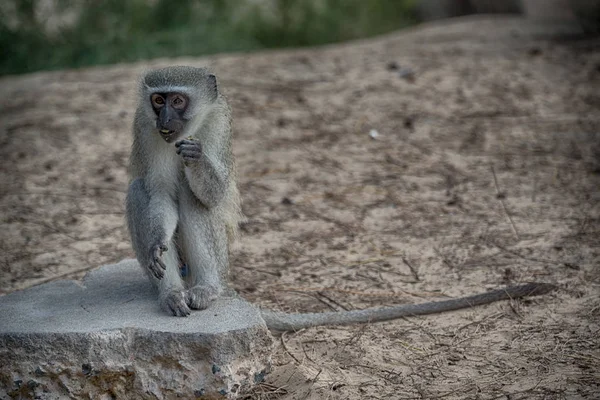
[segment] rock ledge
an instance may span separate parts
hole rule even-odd
[[[157,304],[155,292],[134,260],[125,260],[117,264],[104,266],[88,274],[81,284],[71,280],[53,282],[0,297],[0,397],[49,399],[70,398],[124,399],[219,398],[232,398],[241,390],[261,381],[270,368],[272,339],[257,308],[239,298],[222,298],[206,310],[193,312],[188,318],[176,318],[163,314]]]

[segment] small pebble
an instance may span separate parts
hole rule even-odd
[[[374,129],[371,129],[369,133],[369,136],[373,139],[377,139],[379,136],[380,135],[378,131]]]

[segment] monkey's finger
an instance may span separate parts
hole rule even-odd
[[[151,264],[148,268],[154,277],[160,280],[164,277],[164,271],[158,268]]]
[[[201,146],[201,144],[197,142],[193,142],[189,141],[188,142],[182,143],[181,142],[179,146],[176,147],[189,147],[200,148]]]
[[[184,140],[177,142],[176,145],[175,145],[177,149],[188,146],[189,147],[200,147],[200,144],[197,142],[192,141],[188,140]]]
[[[165,245],[161,245],[154,247],[154,248],[152,252],[153,259],[155,262],[160,260],[163,254],[163,252],[168,250]]]
[[[193,159],[197,159],[201,158],[202,154],[203,153],[199,152],[185,151],[187,152],[182,152],[181,155],[184,159],[192,160]]]
[[[166,270],[166,266],[162,260],[163,259],[157,258],[159,259],[155,259],[155,263],[158,264],[159,267],[163,269],[161,270]]]
[[[185,307],[178,306],[180,307],[176,307],[172,308],[172,311],[175,316],[182,317],[186,317],[190,315],[191,314],[191,310],[187,307],[183,308]]]
[[[179,151],[194,150],[199,151],[201,150],[201,146],[197,145],[193,145],[186,144],[182,145],[178,148]]]
[[[187,139],[184,139],[177,141],[175,144],[176,147],[178,147],[185,144],[190,145],[197,145],[198,143],[198,142],[191,140]]]
[[[162,260],[162,252],[160,248],[156,248],[153,252],[153,256],[152,261],[153,259],[153,265],[156,266],[156,265],[164,270],[166,270],[166,266]]]
[[[197,145],[188,145],[186,144],[181,146],[175,150],[179,153],[183,152],[184,151],[202,151],[201,146]]]
[[[182,155],[187,154],[202,154],[201,150],[197,149],[184,149],[180,151],[181,156]]]
[[[174,316],[183,317],[189,316],[192,312],[185,302],[185,297],[179,294],[174,294],[165,299],[166,305]]]
[[[182,146],[183,147],[179,147],[176,151],[177,154],[180,155],[192,153],[196,153],[200,154],[202,153],[201,149],[193,147],[185,148]]]

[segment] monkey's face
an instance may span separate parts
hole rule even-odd
[[[189,104],[189,99],[185,94],[174,92],[167,92],[165,93],[152,93],[150,99],[153,110],[157,117],[156,126],[161,136],[166,142],[170,143],[179,139],[184,131],[187,121],[184,117]]]

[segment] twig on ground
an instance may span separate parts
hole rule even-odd
[[[344,306],[344,305],[332,298],[333,297],[328,296],[321,291],[320,291],[316,293],[320,296],[321,296],[344,310],[348,311],[348,308]]]
[[[281,343],[283,348],[286,352],[291,357],[296,361],[298,365],[301,365],[302,363],[288,348],[285,342],[285,336],[287,332],[283,332],[280,338]]]
[[[495,186],[498,200],[499,200],[501,204],[505,214],[507,217],[511,225],[514,234],[517,240],[520,240],[520,236],[517,230],[514,222],[510,214],[507,209],[506,205],[503,199],[504,194],[500,191],[498,182],[496,174],[493,165],[490,165],[491,171],[492,172]]]
[[[416,281],[420,281],[420,278],[417,269],[408,261],[406,257],[402,257],[402,260],[404,263],[409,269],[413,275]]]

